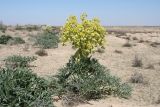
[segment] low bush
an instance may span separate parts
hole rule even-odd
[[[35,52],[37,53],[34,53],[40,56],[47,56],[48,55],[46,51],[43,49],[41,49]]]
[[[53,93],[49,90],[48,85],[48,81],[47,81],[44,79],[39,77],[30,70],[28,69],[16,68],[18,69],[0,69],[0,107],[53,107],[51,95]]]
[[[3,35],[1,36],[0,37],[0,44],[7,44],[9,40],[10,40],[14,39],[10,36],[8,35]]]
[[[4,61],[5,61],[5,66],[9,68],[14,68],[21,67],[22,68],[29,67],[29,63],[37,59],[35,58],[37,57],[33,57],[25,56],[27,57],[18,55],[15,55],[7,57]]]
[[[131,76],[130,81],[132,83],[143,83],[143,75],[140,73],[136,72]]]
[[[43,33],[41,34],[37,36],[36,35],[35,41],[35,45],[40,46],[38,47],[46,49],[53,48],[57,48],[58,46],[59,38],[56,34],[48,33]]]
[[[139,58],[138,55],[135,55],[135,57],[132,63],[132,66],[135,67],[142,67],[143,66],[142,59]]]
[[[120,50],[116,50],[113,52],[120,54],[124,53]]]
[[[10,45],[23,44],[25,43],[25,39],[24,41],[21,37],[14,37],[14,38],[8,41],[8,42]]]
[[[68,92],[74,93],[75,94],[86,100],[92,99],[96,99],[104,97],[106,95],[112,95],[119,96],[124,98],[128,98],[130,96],[131,92],[131,87],[130,87],[126,84],[122,84],[120,81],[120,79],[114,76],[110,75],[109,71],[105,69],[105,67],[98,63],[99,62],[95,59],[88,58],[86,59],[81,59],[80,62],[77,63],[74,58],[71,58],[71,59],[64,68],[61,68],[59,74],[56,75],[51,83],[51,88],[52,86],[54,90],[57,89],[57,92],[54,93],[56,93],[60,96]]]
[[[131,42],[130,44],[128,40],[123,46],[124,47],[132,47],[132,46]]]

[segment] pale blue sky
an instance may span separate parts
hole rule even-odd
[[[160,25],[160,0],[0,0],[0,21],[2,21],[7,24],[45,24],[58,25],[62,25],[65,23],[66,19],[69,15],[75,15],[80,16],[81,13],[85,12],[88,14],[89,18],[95,17],[99,17],[103,25],[131,25],[129,26],[136,25],[141,25],[156,26]]]

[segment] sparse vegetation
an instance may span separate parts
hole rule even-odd
[[[46,49],[41,49],[35,52],[37,53],[34,53],[40,56],[47,56],[48,55],[46,51],[44,50]]]
[[[142,67],[143,66],[142,59],[137,56],[139,55],[135,55],[135,57],[132,63],[132,66],[135,67]]]
[[[16,67],[24,68],[29,67],[29,63],[34,61],[35,59],[36,61],[36,57],[23,56],[17,55],[12,55],[14,56],[9,56],[4,60],[5,62],[5,66],[9,68],[18,68]]]
[[[143,77],[144,76],[140,73],[136,72],[131,76],[130,81],[132,83],[143,83],[144,82]]]

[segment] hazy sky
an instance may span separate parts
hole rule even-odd
[[[80,16],[81,13],[85,12],[88,14],[89,18],[95,17],[99,17],[100,20],[103,25],[150,25],[148,26],[160,25],[160,0],[0,0],[0,21],[3,21],[3,23],[8,24],[46,24],[57,25],[61,25],[65,23],[66,19],[69,15],[75,15]]]

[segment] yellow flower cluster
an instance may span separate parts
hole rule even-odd
[[[67,20],[66,24],[61,28],[61,37],[60,39],[63,44],[66,44],[64,43],[68,42],[72,43],[73,46],[78,49],[75,56],[77,56],[79,58],[83,57],[87,57],[93,52],[95,48],[99,46],[103,46],[105,41],[105,39],[106,31],[104,27],[100,25],[100,21],[96,18],[92,19],[93,20],[88,20],[86,14],[82,14],[81,17],[81,23],[78,23],[77,17],[75,16],[70,16]]]

